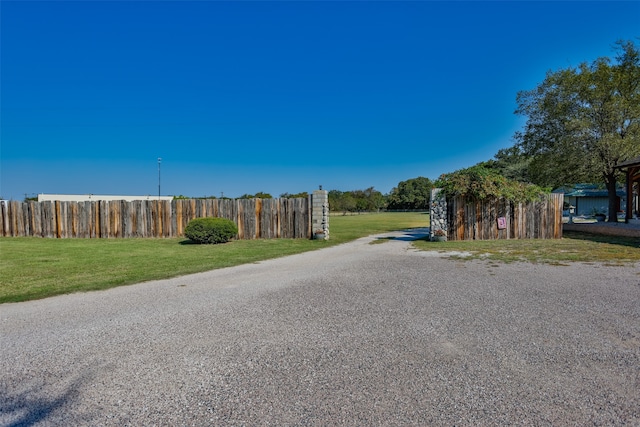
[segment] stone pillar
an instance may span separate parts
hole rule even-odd
[[[313,238],[328,240],[329,238],[329,213],[328,192],[320,187],[320,190],[315,190],[312,195],[312,232]]]
[[[435,188],[431,190],[430,219],[431,224],[430,229],[430,241],[439,240],[446,240],[448,227],[447,220],[447,205],[445,196],[442,194],[441,189]]]

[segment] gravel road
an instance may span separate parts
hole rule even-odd
[[[498,264],[482,261],[456,261],[436,252],[422,252],[410,248],[411,235],[395,234],[398,239],[370,245],[373,237],[319,251],[248,265],[96,292],[69,295],[32,302],[0,305],[0,426],[90,425],[96,426],[311,425],[323,426],[464,425],[640,425],[640,266]]]

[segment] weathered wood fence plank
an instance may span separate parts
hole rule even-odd
[[[557,239],[562,237],[562,218],[563,194],[549,194],[544,196],[538,201],[527,203],[513,203],[504,199],[482,200],[467,200],[463,197],[454,197],[447,199],[447,219],[448,229],[447,234],[449,240],[482,240],[505,239]],[[498,227],[498,218],[504,218],[506,227],[502,229]]]
[[[150,237],[162,238],[183,236],[186,225],[194,218],[206,216],[228,218],[238,225],[240,239],[303,238],[311,238],[311,204],[309,198],[293,199],[189,199],[168,201],[146,200],[128,202],[124,201],[47,202],[28,202],[9,201],[0,203],[0,232],[2,236],[29,236],[67,238],[117,238]]]
[[[1,231],[3,236],[4,236],[8,235],[9,231],[8,226],[8,213],[7,211],[8,207],[8,203],[4,201],[0,201],[0,231]]]

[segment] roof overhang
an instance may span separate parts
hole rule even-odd
[[[637,157],[626,161],[621,163],[614,166],[614,169],[626,169],[639,168],[640,166],[640,156]]]

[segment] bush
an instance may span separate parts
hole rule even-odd
[[[205,217],[207,218],[196,218],[189,222],[185,229],[185,236],[193,242],[201,244],[209,244],[226,243],[238,234],[238,229],[235,223],[229,219],[221,218]]]

